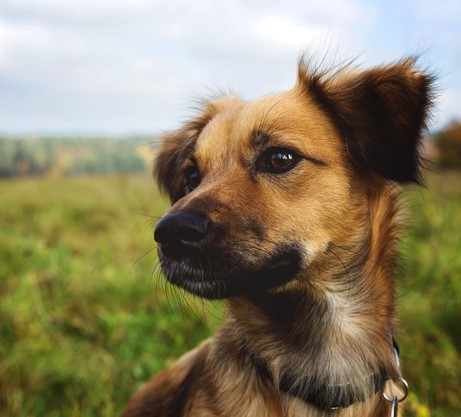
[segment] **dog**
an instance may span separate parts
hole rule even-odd
[[[397,415],[397,403],[403,399],[396,385],[404,386],[392,340],[396,330],[395,307],[395,271],[398,260],[400,184],[422,183],[422,159],[419,148],[429,118],[434,94],[434,76],[420,68],[416,57],[365,70],[349,65],[323,70],[304,57],[299,61],[297,82],[291,90],[249,101],[228,94],[205,102],[200,113],[177,130],[166,135],[156,158],[154,174],[161,189],[168,195],[173,205],[155,228],[160,264],[168,282],[204,299],[226,299],[227,317],[215,335],[158,375],[134,396],[124,413],[123,417],[321,417],[380,417]]]

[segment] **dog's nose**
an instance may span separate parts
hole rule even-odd
[[[166,243],[175,242],[190,243],[202,240],[207,234],[209,226],[210,220],[206,217],[202,215],[186,211],[181,211],[179,212],[171,213],[162,218],[155,228],[154,237],[155,241],[159,243]]]

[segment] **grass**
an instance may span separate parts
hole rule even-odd
[[[132,393],[154,374],[208,336],[219,322],[219,306],[204,305],[169,287],[159,278],[152,235],[153,224],[166,207],[147,176],[121,176],[5,181],[0,183],[0,414],[5,417],[54,416],[112,416],[120,414]],[[461,410],[461,333],[458,328],[461,310],[461,175],[452,173],[442,176],[431,175],[428,190],[410,190],[405,195],[410,213],[411,224],[402,247],[406,266],[401,272],[400,305],[402,332],[397,336],[401,347],[404,373],[412,389],[406,416],[411,417],[433,417],[459,415]]]
[[[410,382],[414,393],[412,405],[413,415],[440,417],[461,415],[461,334],[460,330],[461,308],[461,174],[454,172],[429,176],[428,188],[424,190],[413,190],[405,195],[409,211],[410,227],[402,245],[405,268],[401,273],[400,306],[402,330],[401,338],[402,358],[406,377]]]

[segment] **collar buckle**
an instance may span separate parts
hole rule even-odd
[[[398,404],[406,399],[408,395],[409,391],[409,386],[407,382],[401,375],[400,363],[399,356],[399,348],[394,338],[393,339],[393,343],[394,353],[397,365],[399,375],[396,377],[388,378],[385,385],[382,395],[387,402],[391,403],[391,417],[398,417]]]

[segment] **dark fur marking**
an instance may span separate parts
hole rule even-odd
[[[213,375],[204,374],[202,379],[205,383],[200,383],[200,390],[205,394],[206,398],[206,405],[207,409],[213,413],[214,415],[219,416],[223,414],[218,400],[219,396],[215,381],[213,379]]]
[[[190,400],[194,397],[193,393],[199,388],[196,383],[203,370],[206,358],[204,354],[201,354],[194,363],[184,380],[175,392],[173,392],[169,400],[168,406],[167,417],[175,417],[185,415],[186,410]]]
[[[258,129],[254,131],[252,135],[251,134],[253,144],[256,148],[260,148],[265,146],[271,139],[271,135],[269,132],[263,131]]]
[[[249,299],[259,308],[260,308],[271,322],[275,323],[279,322],[283,323],[290,322],[295,318],[298,312],[299,306],[302,306],[304,301],[304,295],[298,291],[285,291],[281,293],[267,293],[254,295]]]
[[[248,231],[258,239],[262,242],[265,238],[267,233],[265,227],[260,224],[256,221],[250,220],[248,226]]]
[[[329,305],[321,294],[316,295],[309,291],[302,292],[298,291],[285,290],[284,292],[265,293],[252,296],[250,299],[264,314],[273,326],[274,331],[290,346],[296,351],[305,351],[308,346],[310,351],[318,349],[320,353],[323,347],[324,339],[317,336],[320,334],[326,334],[330,314]],[[315,323],[309,328],[304,327],[304,322]],[[310,332],[311,327],[316,332],[315,337],[311,337]],[[300,327],[293,326],[296,322]],[[298,317],[303,317],[301,323]],[[290,322],[292,326],[286,326]]]
[[[258,263],[253,263],[245,259],[244,250],[237,251],[232,247],[221,247],[210,241],[210,244],[196,251],[187,254],[183,252],[179,258],[166,258],[160,249],[161,266],[168,280],[173,284],[183,288],[196,295],[210,299],[220,299],[242,294],[250,294],[255,293],[282,285],[294,278],[300,271],[302,263],[302,253],[298,246],[294,244],[279,245],[271,255],[259,260]]]
[[[273,377],[267,363],[252,350],[244,337],[241,334],[239,341],[239,347],[244,357],[248,358],[250,362],[261,377],[268,380],[268,381],[273,382]]]

